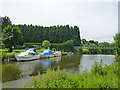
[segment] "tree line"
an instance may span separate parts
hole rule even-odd
[[[82,39],[81,42],[83,44],[80,44],[84,47],[114,47],[113,49],[99,49],[101,50],[95,49],[83,49],[83,53],[84,53],[87,54],[85,53],[90,54],[115,54],[115,48],[115,46],[116,48],[115,43],[102,42],[100,43],[97,41],[92,40],[88,41],[86,39]]]
[[[16,25],[12,24],[12,23],[9,17],[5,16],[6,17],[1,17],[3,18],[2,23],[2,39],[4,47],[8,48],[12,48],[11,47],[16,45],[17,44],[23,45],[25,43],[41,43],[45,40],[47,40],[51,42],[52,43],[62,43],[67,41],[68,40],[73,40],[75,46],[79,46],[81,43],[79,27],[77,26],[72,27],[68,25],[61,25],[46,27],[41,26],[37,25],[25,25],[27,24],[21,25]]]
[[[114,39],[116,43],[112,43],[104,42],[100,43],[96,41],[92,40],[88,41],[85,39],[80,40],[80,31],[78,26],[76,26],[72,27],[68,25],[63,25],[65,26],[59,25],[55,26],[45,27],[37,25],[25,25],[27,24],[21,25],[16,25],[12,24],[12,23],[9,17],[5,16],[6,17],[1,17],[3,18],[2,23],[2,44],[4,47],[2,48],[12,48],[12,46],[19,45],[23,45],[25,43],[41,43],[45,40],[47,40],[51,43],[54,43],[50,46],[53,48],[55,48],[57,49],[58,47],[64,49],[62,46],[66,46],[65,42],[68,43],[68,40],[73,40],[70,42],[72,42],[71,46],[82,46],[87,47],[85,46],[93,47],[100,46],[104,46],[106,47],[111,46],[115,47],[117,44],[118,52],[120,52],[119,48],[120,44],[119,46],[120,40],[119,42],[120,36],[119,38],[120,34],[116,34],[116,37],[115,35]],[[95,50],[88,49],[90,50],[82,50],[85,51],[90,52],[90,54],[94,54],[102,52],[100,53],[104,54],[113,53],[112,50],[102,50],[102,48],[101,51]],[[67,47],[66,50],[68,50]],[[68,48],[70,49],[69,46]],[[63,43],[65,44],[62,44]]]
[[[34,25],[36,26],[31,25],[33,24],[29,25],[23,24],[25,25],[15,25],[17,26],[21,29],[23,37],[23,39],[22,43],[41,43],[45,40],[47,40],[51,42],[52,43],[62,43],[67,41],[68,40],[72,40],[74,41],[74,45],[79,46],[81,43],[80,34],[79,27],[77,26],[72,27],[68,25],[64,25],[64,26],[61,25],[46,27]]]

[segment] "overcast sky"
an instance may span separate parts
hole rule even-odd
[[[80,0],[82,1],[74,0],[33,0],[4,0],[0,2],[0,12],[1,16],[9,16],[13,24],[29,24],[47,26],[59,25],[63,25],[70,24],[68,25],[72,26],[76,25],[79,26],[80,30],[81,39],[86,38],[84,39],[90,40],[92,39],[101,42],[105,42],[103,41],[110,42],[114,42],[113,37],[118,31],[118,0],[92,0],[92,2],[91,2],[87,0]]]

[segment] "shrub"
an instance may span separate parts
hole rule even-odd
[[[25,49],[26,45],[24,45],[23,44],[22,49]]]
[[[56,51],[56,48],[52,48],[52,51]]]
[[[37,45],[41,46],[43,44],[41,43],[24,43],[25,46],[28,47],[32,45]]]
[[[47,49],[43,47],[40,49],[35,50],[39,53],[41,53],[45,50]]]
[[[8,59],[12,58],[15,58],[15,52],[10,53],[2,52],[2,60],[10,58]]]
[[[20,53],[20,52],[24,52],[26,50],[24,49],[14,49],[13,52]]]
[[[60,43],[53,43],[51,44],[51,48],[56,48],[58,50],[71,51],[73,52],[74,50],[74,44],[73,40],[67,40],[66,42]]]
[[[71,74],[67,72],[65,72],[65,70],[60,71],[59,66],[57,70],[58,71],[48,69],[46,74],[44,74],[41,76],[39,72],[38,76],[33,78],[33,82],[30,82],[28,85],[28,87],[33,88],[105,88],[103,89],[110,88],[118,88],[118,63],[113,64],[109,66],[105,65],[105,67],[100,67],[102,66],[101,62],[99,63],[95,63],[95,65],[94,65],[92,70],[89,74],[86,70],[81,74],[77,73],[75,74]],[[98,69],[95,69],[96,68]],[[107,73],[104,73],[105,72]]]
[[[82,49],[82,53],[85,54],[89,54],[89,50],[87,49]]]
[[[44,40],[42,43],[42,46],[46,48],[47,48],[51,46],[50,42],[48,40]]]
[[[120,60],[120,56],[117,56],[116,58],[116,62],[119,62]]]

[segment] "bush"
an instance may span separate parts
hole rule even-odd
[[[120,62],[120,56],[118,56],[114,59],[116,59],[116,62]]]
[[[8,52],[8,49],[0,49],[1,52]]]
[[[50,42],[48,40],[44,40],[42,43],[42,46],[46,48],[47,48],[51,46]]]
[[[86,70],[81,74],[77,73],[75,74],[71,74],[67,72],[65,72],[65,70],[60,71],[59,66],[57,70],[58,71],[48,69],[46,74],[44,74],[41,76],[39,72],[38,76],[33,78],[33,82],[30,82],[28,85],[29,88],[105,88],[103,89],[108,88],[118,88],[118,63],[113,64],[109,66],[105,65],[105,67],[100,67],[103,65],[100,63],[95,63],[91,72],[89,74]]]
[[[15,58],[15,54],[17,53],[14,52],[10,53],[2,52],[2,60],[6,59]]]
[[[25,49],[26,45],[24,45],[23,44],[22,49]]]
[[[74,44],[73,40],[67,40],[66,42],[60,43],[53,43],[51,44],[51,48],[56,48],[58,50],[71,51],[73,52],[74,50]]]
[[[13,52],[20,53],[20,52],[24,52],[26,50],[24,49],[14,49]]]
[[[56,48],[52,48],[52,51],[56,51]]]
[[[43,44],[41,43],[24,43],[25,46],[28,47],[32,45],[37,45],[41,46]]]
[[[1,57],[3,61],[4,60],[10,58],[8,59],[13,58],[15,58],[15,54],[17,54],[26,50],[23,49],[19,50],[17,49],[12,51],[14,52],[9,53],[8,50],[9,49],[2,49]]]
[[[82,53],[85,54],[89,54],[89,50],[87,49],[82,49]]]
[[[47,49],[43,47],[40,49],[35,50],[39,53],[41,53],[45,50]]]

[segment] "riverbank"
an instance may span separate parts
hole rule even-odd
[[[103,89],[107,88],[111,89],[112,88],[118,88],[118,63],[115,63],[109,66],[105,65],[106,66],[102,67],[102,63],[99,63],[95,62],[92,69],[91,68],[91,72],[87,72],[86,70],[81,74],[78,73],[74,74],[70,74],[70,73],[63,71],[65,70],[61,71],[60,72],[59,66],[57,70],[58,71],[48,69],[47,72],[47,74],[43,74],[41,77],[40,72],[37,77],[33,78],[33,82],[30,82],[28,87],[31,88],[105,88]]]
[[[11,59],[15,59],[15,55],[19,54],[21,52],[27,51],[24,49],[17,49],[19,50],[14,49],[12,52],[8,52],[8,49],[0,49],[1,52],[2,50],[1,57],[2,61],[9,61]],[[55,56],[52,54],[50,55],[41,55],[41,58],[50,58]],[[45,49],[46,51],[46,48],[43,48],[35,50],[39,53],[42,53]],[[67,52],[62,51],[61,54],[62,55],[67,55],[69,53]],[[55,52],[54,50],[53,52]]]
[[[11,52],[8,52],[8,49],[0,49],[1,53],[2,52],[1,54],[0,52],[2,61],[9,61],[11,59],[15,59],[15,55],[20,53],[21,52],[27,51],[24,49],[15,49]],[[77,49],[75,49],[74,53],[85,54],[87,54],[89,53],[85,53],[85,52],[84,48],[81,52]],[[39,53],[42,53],[46,48],[42,47],[41,49],[37,49],[35,50]],[[61,50],[61,54],[64,55],[68,55],[68,52],[62,51]],[[90,54],[90,52],[89,55],[98,55],[96,54]],[[50,58],[48,57],[44,56],[46,57],[44,58]],[[53,50],[53,52],[54,52],[54,51]],[[105,55],[106,55],[106,54],[105,53]],[[111,55],[111,54],[110,53],[110,55]]]
[[[46,73],[49,68],[52,69],[54,68],[56,71],[58,66],[60,67],[60,71],[65,70],[65,72],[71,73],[72,74],[76,74],[77,71],[80,75],[86,68],[90,73],[92,67],[94,63],[94,61],[100,62],[101,58],[103,61],[103,65],[105,64],[110,65],[115,62],[115,56],[113,55],[82,55],[82,56],[78,54],[76,54],[69,56],[67,55],[60,57],[51,58],[47,59],[42,59],[31,61],[25,62],[21,62],[5,63],[3,61],[2,66],[2,73],[3,87],[7,86],[9,88],[19,88],[19,86],[23,86],[28,84],[25,83],[30,82],[32,82],[32,77],[36,77],[38,74],[39,71],[41,74],[41,76]]]

